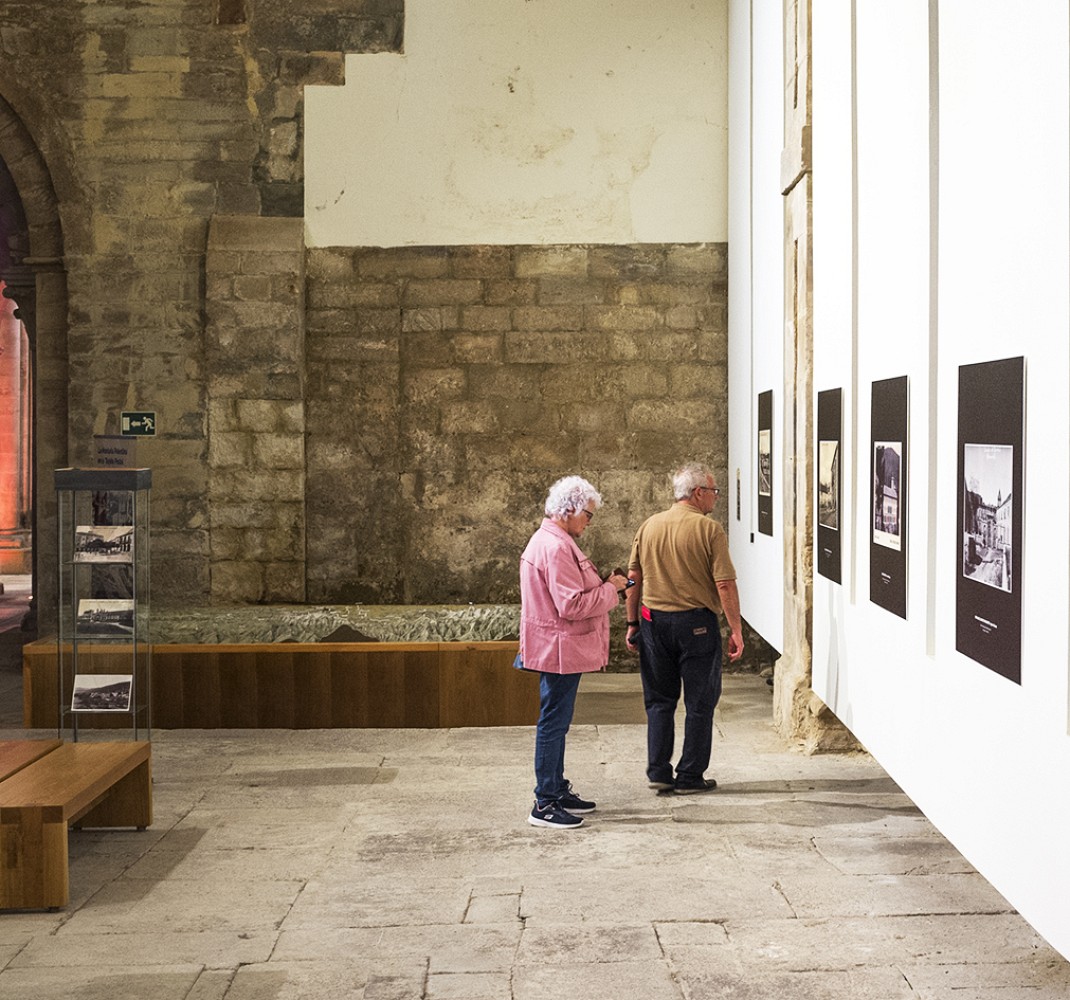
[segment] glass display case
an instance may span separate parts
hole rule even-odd
[[[151,739],[150,561],[149,554],[151,469],[86,469],[68,468],[54,471],[58,513],[58,585],[57,638],[59,734],[78,740],[80,728],[131,728],[133,739]]]

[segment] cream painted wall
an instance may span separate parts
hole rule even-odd
[[[844,545],[843,586],[814,578],[814,687],[935,824],[1051,944],[1070,957],[1070,858],[1070,805],[1063,791],[1070,766],[1070,737],[1067,732],[1070,533],[1067,516],[1070,347],[1070,14],[1064,0],[1041,0],[1010,7],[995,0],[905,0],[893,5],[824,0],[813,11],[814,75],[815,388],[844,387],[845,474],[856,516]],[[1024,514],[1022,684],[1014,684],[955,650],[958,366],[1019,355],[1026,357],[1026,450]],[[874,379],[910,376],[908,614],[905,622],[869,601],[869,399]],[[851,120],[851,40],[856,45],[855,128]]]
[[[780,186],[780,153],[783,143],[783,43],[780,5],[733,0],[730,5],[730,155],[729,248],[729,485],[726,508],[719,512],[729,528],[730,546],[737,571],[743,617],[776,649],[784,649],[784,566],[783,515],[780,503],[774,503],[773,536],[758,533],[756,464],[758,392],[773,390],[774,491],[780,496],[785,441],[783,384],[784,276],[783,264],[784,209]],[[740,506],[737,520],[736,469],[740,474]]]
[[[697,3],[692,0],[538,0],[406,0],[405,53],[348,56],[345,86],[305,88],[306,242],[311,246],[363,246],[681,242],[727,240],[727,0]]]

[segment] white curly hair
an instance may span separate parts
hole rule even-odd
[[[578,476],[567,476],[558,480],[550,487],[545,504],[545,513],[547,517],[562,519],[583,509],[592,501],[596,509],[602,505],[602,499],[599,493],[588,481]]]

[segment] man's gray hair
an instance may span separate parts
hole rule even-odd
[[[672,479],[675,500],[682,500],[688,498],[696,487],[706,487],[708,479],[714,478],[712,472],[705,466],[699,463],[688,463],[677,470]]]
[[[585,508],[592,500],[596,509],[602,505],[602,498],[596,489],[586,480],[578,476],[568,476],[558,480],[550,487],[545,506],[546,517],[563,518]]]

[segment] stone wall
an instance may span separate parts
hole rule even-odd
[[[602,491],[605,503],[584,541],[599,567],[624,566],[633,532],[643,518],[672,502],[667,473],[685,459],[706,460],[725,481],[727,456],[726,246],[722,245],[482,247],[311,250],[307,266],[307,431],[308,599],[312,601],[390,603],[508,602],[518,600],[517,557],[540,519],[547,486],[563,474],[582,474]]]
[[[51,470],[59,465],[92,463],[94,435],[118,433],[121,410],[155,410],[159,436],[139,442],[138,461],[154,470],[153,518],[154,597],[165,603],[266,599],[277,593],[298,594],[304,583],[289,579],[278,588],[262,566],[256,588],[247,567],[235,575],[245,582],[234,588],[212,569],[210,554],[223,558],[212,527],[229,532],[210,508],[219,486],[219,448],[209,464],[210,369],[221,357],[205,343],[205,264],[209,223],[214,216],[300,216],[303,211],[302,141],[304,84],[343,82],[345,53],[401,50],[404,0],[110,0],[0,0],[0,187],[5,200],[0,216],[15,223],[5,228],[0,277],[12,287],[11,269],[27,268],[36,282],[38,326],[38,568],[45,585],[54,566]],[[29,188],[23,166],[36,155],[44,166],[45,181]],[[51,216],[62,220],[62,240],[45,239],[42,224]],[[43,589],[42,615],[55,603]],[[58,313],[66,320],[55,326],[42,320]]]

